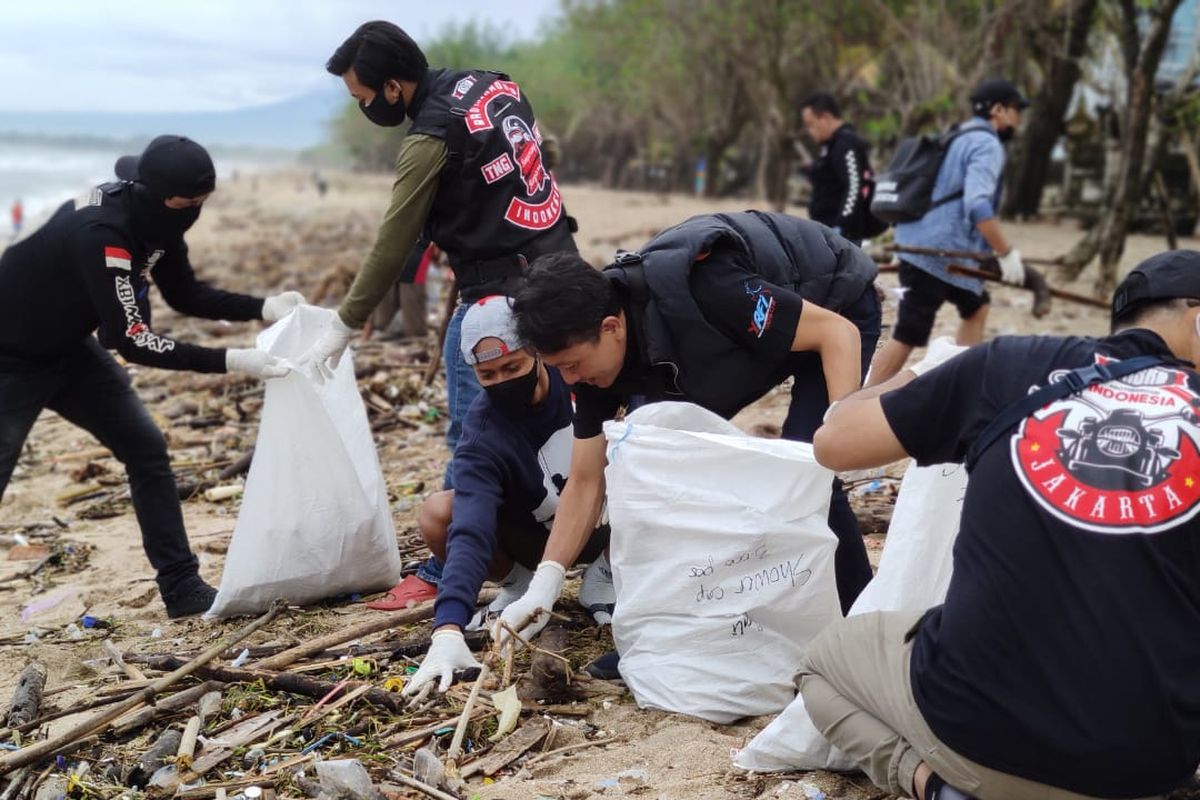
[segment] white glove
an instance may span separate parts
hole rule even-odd
[[[1005,254],[997,258],[1001,272],[1002,282],[1012,285],[1023,286],[1025,282],[1025,271],[1020,252],[1016,248],[1012,248]]]
[[[427,683],[439,679],[438,691],[444,693],[452,684],[455,671],[482,668],[467,646],[462,631],[455,629],[436,630],[432,635],[430,647],[420,667],[401,692],[404,697],[416,694]]]
[[[320,385],[326,379],[332,379],[334,369],[336,369],[346,349],[356,332],[343,323],[339,315],[335,313],[332,317],[328,328],[318,340],[300,360],[300,364],[314,381]]]
[[[968,349],[966,346],[959,346],[949,337],[938,337],[931,342],[924,357],[919,361],[908,368],[919,377],[929,371]]]
[[[520,563],[514,563],[510,573],[502,580],[497,596],[486,608],[476,612],[466,627],[466,631],[477,631],[490,628],[494,621],[507,606],[521,598],[526,593],[533,578],[534,572]]]
[[[507,630],[501,627],[500,622],[507,623],[527,641],[541,631],[550,619],[549,614],[561,593],[566,571],[562,565],[552,561],[542,561],[535,572],[528,589],[522,597],[505,608],[492,631],[492,639],[500,644],[501,649],[510,644],[511,636]],[[523,628],[516,627],[526,622],[530,620]],[[541,612],[533,616],[540,608]]]
[[[256,349],[227,349],[225,362],[227,372],[240,372],[264,379],[284,377],[292,371],[292,366],[285,361],[262,350]]]
[[[277,321],[285,316],[298,306],[305,303],[305,298],[301,293],[294,291],[288,291],[280,294],[269,296],[264,301],[261,313],[263,320],[269,322]]]

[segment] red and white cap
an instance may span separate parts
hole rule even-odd
[[[460,349],[465,362],[471,366],[498,358],[523,348],[524,344],[518,336],[510,298],[502,295],[491,295],[481,299],[468,308],[462,319]],[[500,341],[501,345],[476,353],[475,348],[484,338],[494,338]]]

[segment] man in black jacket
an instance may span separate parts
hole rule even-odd
[[[44,226],[0,255],[0,498],[9,482],[28,433],[44,407],[90,432],[124,464],[144,545],[170,618],[204,612],[216,594],[199,576],[197,559],[190,550],[165,440],[131,385],[128,375],[104,348],[116,349],[128,362],[145,366],[210,373],[241,372],[262,378],[285,376],[290,367],[261,350],[200,347],[154,333],[147,294],[152,280],[175,311],[194,316],[225,320],[279,319],[304,300],[296,291],[263,299],[219,290],[195,279],[183,235],[199,216],[202,204],[215,187],[215,170],[207,152],[198,144],[181,136],[161,136],[152,141],[140,157],[127,156],[116,163],[119,182],[105,184],[60,207]]]
[[[545,256],[535,263],[513,299],[519,335],[575,388],[576,409],[570,479],[563,492],[544,556],[524,597],[507,607],[501,618],[517,626],[536,609],[549,609],[560,594],[566,565],[573,564],[596,524],[604,497],[605,442],[601,424],[640,395],[650,401],[674,399],[693,402],[728,419],[790,376],[795,378],[783,438],[810,442],[829,403],[858,389],[880,331],[880,306],[873,282],[878,269],[867,255],[825,226],[781,214],[754,212],[697,216],[658,235],[638,253],[619,254],[616,263],[600,273],[576,255]],[[841,604],[847,610],[872,574],[858,526],[839,484],[834,493],[829,522],[840,540],[834,561]],[[526,631],[536,632],[548,617],[541,615]]]
[[[869,207],[874,181],[869,159],[869,146],[841,116],[837,103],[829,93],[814,93],[801,102],[801,119],[809,136],[821,149],[809,171],[812,193],[809,209],[809,218],[835,229],[839,234],[856,244],[882,232],[887,226],[870,214]]]

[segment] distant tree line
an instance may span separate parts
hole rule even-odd
[[[944,127],[966,115],[969,89],[985,77],[1002,74],[1021,86],[1034,101],[1009,159],[1004,215],[1037,215],[1055,144],[1062,135],[1074,93],[1090,62],[1118,73],[1121,95],[1112,98],[1118,122],[1116,169],[1107,170],[1105,214],[1071,256],[1077,270],[1099,254],[1104,265],[1102,283],[1110,285],[1129,222],[1127,207],[1145,192],[1148,183],[1147,148],[1170,137],[1186,139],[1198,186],[1200,178],[1193,133],[1200,111],[1193,92],[1195,66],[1171,88],[1154,84],[1178,0],[759,0],[564,0],[560,13],[531,41],[515,41],[498,29],[474,23],[447,28],[433,41],[421,42],[433,66],[491,68],[509,73],[532,99],[543,131],[558,137],[564,160],[557,170],[564,180],[589,180],[611,187],[691,190],[698,161],[705,160],[707,194],[746,194],[780,207],[787,200],[789,179],[811,146],[801,135],[798,104],[811,91],[829,91],[842,102],[845,114],[876,147],[876,164],[884,162],[898,138]],[[332,123],[335,137],[361,168],[382,169],[392,165],[402,131],[374,128],[350,103]]]

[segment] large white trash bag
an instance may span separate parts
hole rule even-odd
[[[922,468],[911,464],[902,481],[877,573],[852,606],[851,615],[877,611],[920,611],[942,603],[951,578],[953,544],[958,532],[962,505],[967,483],[967,472],[963,465],[949,464]],[[734,757],[735,766],[760,772],[818,769],[849,770],[856,766],[816,730],[805,708],[802,696],[798,695],[788,708]]]
[[[347,349],[332,379],[319,386],[299,372],[267,382],[255,452],[216,600],[206,616],[213,617],[260,613],[280,596],[295,604],[304,604],[345,593],[364,593],[389,588],[398,580],[401,567],[387,495],[374,444],[355,379],[351,352]],[[335,312],[304,305],[258,335],[258,347],[295,364],[329,324]]]
[[[620,671],[639,705],[688,714],[719,723],[780,711],[793,699],[796,662],[809,639],[840,615],[833,567],[836,538],[827,525],[832,473],[816,464],[808,444],[750,437],[720,417],[687,403],[656,403],[637,410],[624,421],[604,424],[608,443],[607,492],[612,534],[611,561],[617,597],[612,632],[620,657]]]

